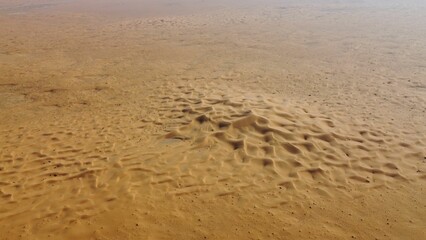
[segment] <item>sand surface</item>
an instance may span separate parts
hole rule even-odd
[[[426,239],[426,4],[422,1],[328,1],[272,1],[131,0],[119,1],[0,0],[0,239]]]

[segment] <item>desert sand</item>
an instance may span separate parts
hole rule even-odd
[[[289,1],[199,1],[195,0],[165,1],[107,0],[74,1],[44,0],[18,1],[0,0],[0,239],[426,239],[426,4],[422,1],[330,1],[326,0]]]

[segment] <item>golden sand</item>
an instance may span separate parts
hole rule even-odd
[[[175,1],[2,1],[0,6],[0,239],[425,239],[426,232],[426,36],[422,30],[426,24],[425,6],[423,2],[378,1],[373,4],[367,2],[297,1]]]

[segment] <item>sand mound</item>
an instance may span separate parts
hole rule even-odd
[[[423,177],[419,170],[419,162],[424,154],[419,146],[425,144],[423,139],[414,139],[408,143],[400,141],[397,135],[383,132],[365,125],[357,124],[349,119],[345,122],[323,115],[308,107],[301,107],[292,103],[262,96],[244,96],[221,94],[215,95],[202,90],[182,86],[172,95],[161,97],[159,118],[153,122],[165,123],[174,120],[177,127],[159,139],[156,144],[147,147],[153,155],[143,161],[155,175],[150,182],[157,185],[164,185],[168,193],[177,195],[201,192],[220,196],[232,194],[241,195],[242,191],[259,198],[258,192],[271,192],[275,196],[269,196],[265,204],[269,206],[276,200],[284,200],[299,195],[307,198],[306,191],[313,189],[319,194],[329,196],[341,192],[348,194],[358,189],[387,187],[387,183],[414,181]],[[286,191],[293,191],[290,196]]]

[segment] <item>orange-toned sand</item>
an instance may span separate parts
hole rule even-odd
[[[377,1],[373,3],[344,1],[164,1],[96,1],[14,1],[0,0],[0,239],[426,239],[426,56],[426,5],[421,1]]]

